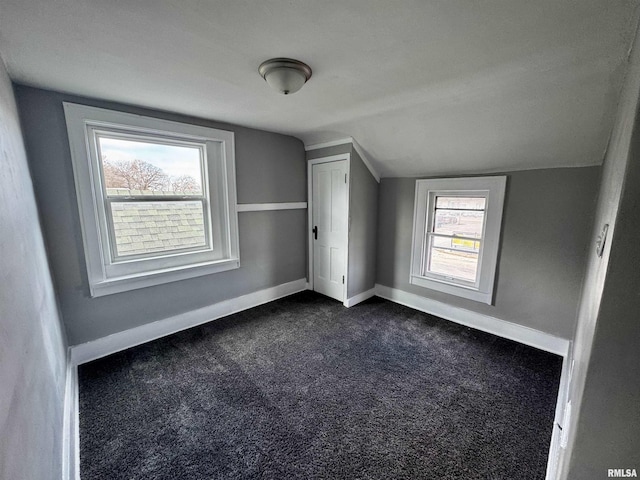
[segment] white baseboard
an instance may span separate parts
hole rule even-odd
[[[191,311],[120,332],[92,341],[77,345],[71,347],[72,363],[76,365],[82,364],[186,329],[235,313],[290,295],[305,290],[307,286],[306,278],[268,288]]]
[[[547,467],[545,480],[557,480],[562,465],[563,453],[561,443],[561,438],[564,432],[568,427],[565,421],[565,411],[569,395],[569,390],[572,371],[572,353],[564,357],[560,380],[552,433],[548,457]]]
[[[383,298],[415,309],[429,314],[515,341],[549,352],[566,357],[571,341],[541,331],[503,320],[464,309],[433,300],[401,290],[377,284],[375,288],[375,294]]]
[[[64,400],[63,425],[63,446],[62,471],[64,480],[80,480],[79,463],[79,420],[78,387],[77,366],[73,361],[70,347],[67,354],[66,375]]]
[[[343,304],[346,307],[351,307],[368,299],[376,295],[375,288],[371,289],[346,299]]]

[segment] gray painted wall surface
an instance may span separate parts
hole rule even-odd
[[[347,297],[349,298],[371,289],[375,286],[376,278],[377,217],[378,213],[378,189],[379,185],[355,150],[351,150],[350,175],[349,247]]]
[[[603,225],[609,223],[609,234],[602,258],[596,257],[594,249],[590,248],[572,355],[575,364],[569,391],[573,413],[569,427],[569,443],[566,451],[571,453],[571,459],[564,458],[560,468],[562,479],[606,478],[608,468],[640,468],[640,360],[638,355],[640,342],[639,301],[640,282],[638,266],[640,262],[637,245],[640,224],[638,220],[640,183],[640,123],[638,119],[638,107],[640,88],[640,37],[636,34],[627,75],[620,99],[616,120],[604,161],[603,174],[594,227],[590,240],[592,247]]]
[[[292,137],[259,130],[221,124],[221,128],[235,131],[236,159],[236,170],[238,203],[307,202],[306,164],[304,158],[305,153],[301,141]]]
[[[239,213],[240,258],[241,269],[91,299],[89,295],[79,217],[62,102],[67,101],[229,130],[235,133],[238,203],[289,202],[306,201],[306,167],[303,144],[295,138],[221,123],[79,97],[17,85],[16,92],[34,184],[59,301],[70,344],[78,344],[141,325],[207,306],[220,301],[306,277],[306,210]]]
[[[313,150],[306,152],[306,159],[309,160],[340,154],[351,153],[353,148],[351,143],[344,144]]]
[[[572,338],[586,255],[587,242],[591,228],[600,172],[599,166],[569,169],[549,169],[513,172],[509,173],[503,220],[503,229],[493,306],[411,285],[409,281],[414,205],[415,178],[383,178],[380,185],[378,235],[377,283],[399,289],[451,305],[509,321],[568,339]]]
[[[36,480],[62,478],[62,459],[63,417],[66,364],[66,347],[55,298],[19,123],[18,114],[9,78],[0,59],[0,147],[2,167],[0,171],[0,430],[0,479]]]

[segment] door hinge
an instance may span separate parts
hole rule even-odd
[[[345,185],[347,182],[347,175],[345,172]]]
[[[343,274],[342,278],[342,282],[344,285],[345,281],[345,277]]]

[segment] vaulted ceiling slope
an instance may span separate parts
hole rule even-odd
[[[325,0],[321,1],[263,0],[139,0],[132,2],[109,0],[0,0],[0,50],[14,82],[204,117],[290,134],[310,145],[351,136],[357,140],[382,176],[401,176],[447,174],[601,164],[608,140],[631,41],[639,18],[637,0]],[[314,75],[297,95],[283,96],[270,89],[256,71],[260,62],[277,56],[292,57],[310,64]]]

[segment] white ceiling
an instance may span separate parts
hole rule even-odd
[[[638,15],[637,0],[315,0],[190,0],[0,0],[0,49],[11,78],[20,83],[225,121],[290,134],[312,144],[352,136],[357,140],[382,176],[400,176],[481,172],[600,164],[606,147]],[[278,56],[292,57],[310,64],[314,76],[297,95],[283,96],[270,89],[256,71],[261,61]]]

